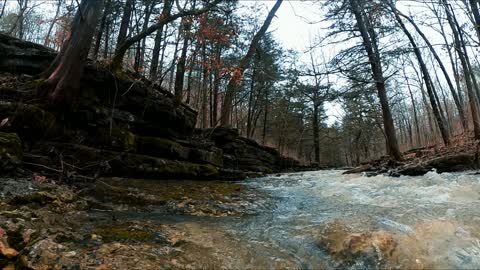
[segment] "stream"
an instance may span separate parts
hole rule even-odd
[[[183,215],[169,215],[153,212],[136,216],[129,215],[133,219],[146,219],[168,224],[183,232],[187,243],[182,248],[195,262],[195,267],[212,268],[256,269],[260,268],[323,269],[343,268],[350,269],[446,268],[469,269],[480,269],[480,176],[466,173],[440,174],[433,172],[421,177],[403,177],[395,178],[383,176],[367,177],[359,175],[342,175],[341,171],[327,171],[293,173],[248,180],[240,184],[251,190],[258,190],[266,198],[264,204],[252,205],[256,213],[237,216],[216,217]],[[198,185],[209,185],[207,181]]]

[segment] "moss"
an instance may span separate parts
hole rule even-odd
[[[154,233],[137,228],[131,227],[111,226],[113,227],[104,227],[96,228],[92,233],[100,236],[106,241],[124,241],[145,242],[152,241],[155,237]]]
[[[171,158],[182,159],[188,159],[190,153],[189,148],[183,146],[176,142],[166,139],[162,138],[150,137],[139,137],[137,143],[138,148],[137,149],[139,153],[144,154],[153,155],[159,157]]]
[[[115,125],[111,129],[108,127],[102,127],[97,130],[97,138],[95,139],[97,143],[116,149],[124,151],[136,151],[136,139],[135,135],[126,128],[122,128],[122,127]]]

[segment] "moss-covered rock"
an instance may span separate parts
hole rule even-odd
[[[136,139],[135,135],[126,128],[122,128],[122,127],[115,125],[111,129],[108,127],[102,127],[97,129],[97,136],[95,139],[96,143],[116,150],[127,151],[136,151]]]
[[[189,158],[190,150],[189,148],[183,146],[176,142],[167,139],[155,137],[138,137],[137,144],[137,152],[143,154],[152,155],[158,157],[186,160]]]
[[[0,172],[13,171],[16,167],[20,165],[23,153],[22,148],[22,144],[20,138],[14,133],[8,133],[0,132]]]
[[[49,138],[57,134],[56,117],[51,113],[40,108],[40,107],[33,105],[28,105],[19,103],[1,102],[0,105],[0,119],[8,118],[7,124],[2,128],[8,132],[16,132],[22,141],[35,142],[41,141]]]

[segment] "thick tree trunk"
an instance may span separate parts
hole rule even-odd
[[[104,2],[100,0],[93,1],[89,0],[82,0],[76,14],[72,24],[71,33],[67,40],[62,47],[60,52],[49,68],[47,74],[44,74],[47,78],[44,84],[39,90],[39,94],[44,97],[48,97],[51,102],[68,106],[73,104],[77,96],[81,77],[82,77],[88,54],[97,23],[100,11]]]
[[[356,19],[358,28],[363,40],[363,44],[367,53],[370,63],[372,71],[372,75],[375,82],[382,110],[384,129],[386,135],[388,154],[396,160],[401,160],[401,154],[399,150],[395,132],[395,129],[386,91],[385,86],[385,80],[383,76],[383,72],[381,62],[380,55],[376,46],[376,37],[372,35],[373,29],[369,31],[367,30],[365,22],[357,2],[359,0],[350,0],[350,5],[353,13]]]
[[[268,29],[277,11],[282,4],[283,0],[278,0],[268,14],[266,19],[259,31],[255,35],[252,40],[246,55],[241,59],[238,67],[238,71],[241,78],[250,61],[254,54],[256,48],[261,39],[264,35]],[[237,88],[239,83],[238,80],[241,79],[234,75],[230,80],[228,84],[226,89],[221,111],[221,125],[226,126],[230,124],[230,120],[232,108],[232,102],[235,95],[236,88]]]

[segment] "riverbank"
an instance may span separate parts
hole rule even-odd
[[[435,145],[426,147],[412,149],[403,153],[403,160],[399,161],[392,160],[387,156],[372,161],[366,162],[355,168],[344,172],[348,174],[363,173],[368,176],[375,176],[381,174],[397,177],[401,175],[410,176],[421,176],[431,171],[435,171],[439,173],[448,172],[458,172],[476,170],[480,170],[480,142],[465,138],[469,138],[473,137],[469,133],[468,136],[462,135],[453,138],[451,143],[448,147]]]
[[[252,215],[268,208],[268,195],[239,184],[228,182],[191,182],[185,181],[180,184],[161,182],[152,185],[151,181],[128,179],[98,179],[94,184],[69,186],[56,183],[52,179],[37,177],[32,179],[18,178],[0,178],[0,269],[7,269],[109,269],[193,269],[219,267],[233,267],[231,260],[236,257],[229,253],[235,248],[226,235],[215,235],[215,231],[209,232],[194,231],[200,229],[188,222],[188,217],[207,218],[236,217]],[[207,233],[213,242],[198,241],[198,237]],[[168,222],[169,218],[185,219],[185,222]],[[225,244],[215,244],[215,236]],[[224,249],[229,243],[231,251]],[[217,254],[225,254],[225,260]]]

